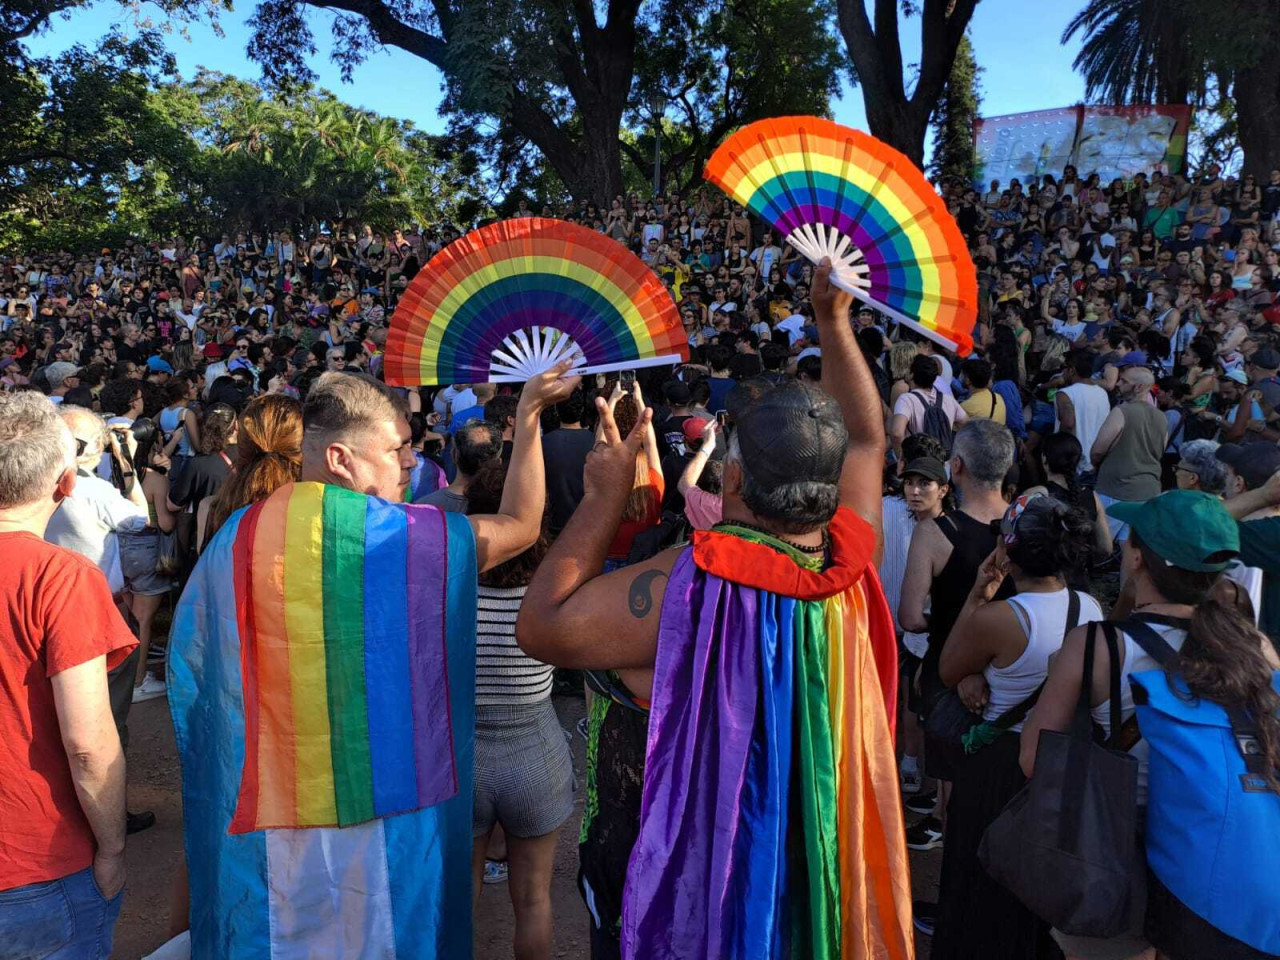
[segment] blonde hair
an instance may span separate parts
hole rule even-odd
[[[904,379],[908,377],[912,361],[919,352],[918,344],[910,341],[901,341],[892,345],[889,352],[889,363],[891,378],[896,379]]]

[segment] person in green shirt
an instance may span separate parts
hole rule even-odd
[[[1240,562],[1245,566],[1259,569],[1262,575],[1260,608],[1257,612],[1259,625],[1280,652],[1280,447],[1266,442],[1245,445],[1225,444],[1218,448],[1216,456],[1228,469],[1225,507],[1237,521],[1240,535]]]
[[[1156,204],[1149,208],[1144,218],[1144,227],[1150,228],[1159,240],[1164,241],[1168,239],[1181,220],[1181,214],[1172,204],[1172,198],[1167,190],[1160,190]]]

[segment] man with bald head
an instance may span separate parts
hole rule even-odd
[[[1168,440],[1168,428],[1165,415],[1149,400],[1155,381],[1152,370],[1141,366],[1129,366],[1119,374],[1116,391],[1120,402],[1103,421],[1090,451],[1090,459],[1098,471],[1096,491],[1104,505],[1125,501],[1147,501],[1161,493],[1161,459]],[[1113,537],[1117,543],[1127,538],[1128,525],[1113,520]]]
[[[178,606],[169,653],[169,694],[182,768],[193,956],[461,957],[470,955],[473,745],[477,574],[524,552],[539,536],[546,498],[538,415],[578,385],[566,362],[526,383],[517,408],[513,455],[498,513],[469,516],[403,502],[415,461],[406,403],[392,389],[362,374],[327,372],[316,380],[304,401],[302,478],[231,516],[206,547]]]

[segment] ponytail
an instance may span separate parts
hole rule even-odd
[[[1280,789],[1280,696],[1272,686],[1273,669],[1264,651],[1269,640],[1242,611],[1238,602],[1228,602],[1219,586],[1223,578],[1221,573],[1189,571],[1168,565],[1131,530],[1130,545],[1140,551],[1155,588],[1166,601],[1195,607],[1184,643],[1168,671],[1181,675],[1192,697],[1243,709],[1258,726],[1258,746],[1264,762],[1264,775],[1272,789]]]
[[[1264,775],[1272,789],[1280,789],[1280,696],[1272,687],[1272,667],[1263,651],[1263,645],[1270,642],[1242,613],[1239,606],[1226,602],[1213,590],[1197,606],[1175,668],[1181,674],[1193,696],[1219,703],[1242,707],[1258,726],[1257,741],[1264,760]]]

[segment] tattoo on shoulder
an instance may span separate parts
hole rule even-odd
[[[659,570],[649,570],[639,574],[631,583],[628,594],[628,610],[635,619],[643,619],[650,614],[654,606],[654,599],[652,591],[655,580],[659,578],[666,579],[667,575]]]

